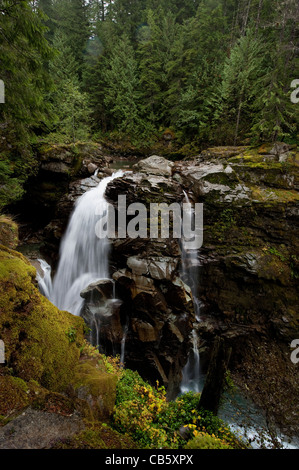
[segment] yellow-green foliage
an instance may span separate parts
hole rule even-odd
[[[218,438],[213,435],[210,435],[206,433],[198,433],[197,435],[186,444],[184,448],[187,449],[232,449],[233,447],[228,444],[225,440],[221,439]]]
[[[247,446],[233,434],[223,421],[207,410],[199,409],[200,394],[188,393],[184,394],[175,401],[167,402],[164,387],[153,388],[148,384],[135,372],[124,369],[122,378],[118,381],[116,404],[113,417],[113,424],[117,430],[129,436],[142,448],[166,448],[179,449],[185,446],[186,442],[181,435],[181,429],[185,426],[187,435],[190,440],[200,435],[206,435],[213,437],[212,442],[226,447],[222,448],[243,448]]]
[[[155,391],[150,385],[135,383],[133,392],[138,398],[125,401],[116,407],[113,418],[116,428],[121,431],[126,433],[139,443],[145,448],[157,448],[166,446],[168,437],[167,432],[163,427],[159,426],[158,416],[163,407],[167,406],[166,401],[165,391],[161,389]],[[172,442],[175,444],[175,437]]]
[[[119,356],[114,357],[110,356],[106,356],[103,354],[101,354],[97,348],[93,346],[85,340],[84,341],[80,351],[82,359],[94,359],[96,364],[100,367],[102,371],[116,375],[119,379],[123,373],[123,369],[121,365]]]
[[[35,281],[36,271],[21,254],[0,245],[0,338],[4,341],[7,365],[13,370],[13,374],[27,381],[34,379],[50,390],[61,391],[71,380],[74,368],[80,356],[80,348],[84,341],[83,320],[68,313],[61,311],[54,306],[38,292]],[[66,333],[71,328],[76,329],[76,341],[70,342]]]

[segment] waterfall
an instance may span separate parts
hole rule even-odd
[[[191,289],[196,320],[200,323],[200,301],[198,297],[198,290],[199,280],[198,273],[199,269],[198,254],[198,250],[187,250],[184,240],[182,236],[181,248],[182,252],[181,267],[181,276],[183,280]],[[182,394],[183,393],[190,391],[197,393],[201,391],[200,381],[201,375],[200,356],[198,346],[198,339],[195,327],[192,331],[192,346],[187,363],[182,372],[183,376],[180,389]],[[185,216],[190,217],[190,226],[192,226],[194,219],[194,209],[186,192],[184,190],[184,195],[188,206],[183,208],[186,210]]]
[[[80,297],[80,292],[89,285],[97,280],[109,278],[109,258],[110,244],[107,237],[99,238],[96,234],[95,228],[98,221],[106,215],[108,210],[108,203],[105,198],[105,192],[108,184],[113,180],[122,176],[123,172],[119,171],[110,176],[105,178],[94,188],[86,192],[77,200],[66,231],[61,243],[59,255],[60,255],[57,271],[52,283],[50,283],[49,274],[49,269],[47,263],[41,261],[41,266],[45,274],[44,279],[39,278],[39,285],[44,294],[48,297],[50,301],[60,309],[68,311],[75,315],[80,315],[84,300]]]
[[[198,339],[197,334],[195,328],[192,331],[192,350],[187,363],[183,370],[183,377],[180,389],[181,393],[185,393],[189,391],[192,391],[196,393],[200,393],[200,380],[201,376],[200,369],[200,357],[198,349]]]
[[[121,349],[120,362],[124,367],[125,359],[125,348],[126,338],[128,330],[128,322],[127,322],[124,329],[123,337],[121,343]]]
[[[198,288],[199,284],[198,269],[199,265],[198,258],[198,251],[193,249],[187,249],[185,244],[184,237],[182,237],[181,247],[182,253],[182,257],[181,262],[182,266],[181,271],[181,275],[183,280],[191,289],[194,305],[195,315],[198,322],[200,321],[200,301],[198,297]],[[185,217],[189,217],[189,226],[194,226],[194,209],[186,192],[183,191],[187,204],[187,211],[185,207]]]
[[[37,270],[37,279],[40,291],[43,295],[49,299],[51,298],[52,292],[52,286],[51,269],[50,265],[45,261],[42,259],[37,259],[40,264],[41,269],[43,273],[43,277]]]

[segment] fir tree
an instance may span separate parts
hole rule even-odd
[[[87,94],[80,91],[79,80],[77,74],[77,63],[64,33],[58,29],[55,33],[54,37],[53,44],[57,53],[55,58],[50,64],[50,69],[51,75],[54,81],[55,87],[49,97],[52,108],[53,121],[51,138],[56,140],[69,141],[84,140],[88,138],[89,110]],[[55,130],[56,136],[52,135]]]
[[[0,104],[0,125],[1,133],[0,156],[0,197],[2,206],[19,198],[22,193],[22,187],[27,178],[35,171],[37,164],[33,156],[30,144],[34,130],[43,128],[48,119],[48,107],[43,98],[50,85],[50,78],[44,65],[52,56],[51,49],[44,37],[45,28],[42,22],[43,17],[40,12],[32,9],[29,1],[19,1],[7,0],[0,3],[0,35],[1,39],[0,58],[0,77],[5,84],[5,104]]]
[[[144,130],[144,122],[142,117],[141,100],[141,94],[139,88],[139,81],[137,63],[134,55],[134,51],[130,43],[128,35],[124,34],[115,46],[109,59],[105,61],[106,65],[105,76],[105,92],[104,103],[111,117],[111,121],[118,132],[122,133],[126,133],[133,137]]]
[[[246,131],[250,121],[252,101],[254,101],[256,89],[255,86],[259,78],[263,73],[263,68],[265,53],[263,44],[259,40],[254,37],[254,32],[250,29],[246,35],[240,38],[231,51],[231,53],[224,66],[222,84],[220,90],[220,95],[222,102],[218,116],[226,128],[230,128],[231,139],[230,143],[237,144],[240,128],[243,124],[243,136]],[[235,124],[231,128],[231,122]]]

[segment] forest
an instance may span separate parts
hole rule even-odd
[[[296,0],[180,0],[38,0],[32,1],[0,0],[0,78],[5,86],[5,103],[0,105],[1,147],[0,176],[1,185],[0,206],[3,207],[22,197],[24,181],[35,171],[37,162],[33,150],[36,143],[42,141],[66,143],[80,141],[122,140],[135,146],[150,147],[166,133],[186,152],[204,145],[235,145],[278,140],[291,144],[296,142],[298,110],[290,98],[298,64],[298,5]]]

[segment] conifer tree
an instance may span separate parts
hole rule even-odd
[[[47,104],[43,98],[50,85],[50,78],[44,65],[52,55],[51,49],[44,37],[45,31],[41,13],[32,9],[29,1],[19,1],[7,0],[0,3],[0,79],[5,83],[5,103],[0,105],[0,128],[1,132],[0,151],[1,160],[0,171],[0,197],[2,206],[19,198],[22,193],[23,182],[36,170],[36,163],[31,148],[30,143],[34,130],[41,129],[48,118]]]
[[[65,35],[61,30],[57,29],[54,35],[53,45],[57,53],[55,58],[50,64],[50,72],[53,79],[55,87],[49,97],[49,100],[52,106],[52,114],[53,118],[52,131],[55,131],[56,135],[51,134],[50,138],[69,142],[73,142],[77,140],[84,140],[88,138],[89,108],[87,94],[80,90],[79,81],[77,74],[77,63]]]
[[[231,51],[230,56],[226,61],[223,71],[223,77],[220,90],[221,104],[220,110],[218,115],[224,126],[224,130],[227,135],[230,128],[230,143],[237,145],[240,128],[243,125],[243,137],[248,130],[248,123],[251,117],[251,107],[255,97],[255,85],[263,73],[263,67],[265,55],[264,47],[260,40],[256,39],[253,30],[248,30],[246,35],[241,37],[237,42]],[[233,128],[231,125],[232,121],[234,124]]]
[[[129,37],[125,33],[115,45],[111,55],[105,61],[105,93],[104,102],[108,113],[109,112],[111,123],[116,130],[121,133],[126,133],[132,137],[139,133],[144,131],[144,125],[143,116],[141,105],[141,95],[139,87],[139,81],[137,65],[133,48],[130,43]]]

